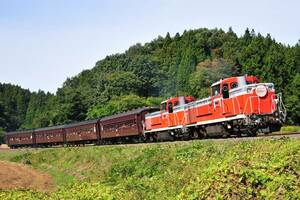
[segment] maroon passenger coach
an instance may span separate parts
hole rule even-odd
[[[33,130],[27,130],[25,131],[18,131],[6,133],[6,142],[9,147],[14,148],[21,147],[25,147],[32,146],[35,142],[34,133],[33,135]]]
[[[66,125],[64,126],[65,134],[65,140],[66,144],[79,144],[84,143],[82,144],[97,143],[95,142],[99,141],[100,137],[98,125],[98,119],[94,120],[90,120],[72,124]]]
[[[44,128],[42,128],[34,130],[35,142],[36,146],[49,146],[63,144],[64,142],[64,129],[63,131],[64,125],[60,125],[62,126],[56,126]]]
[[[7,143],[11,148],[24,147],[28,146],[33,147],[45,147],[59,145],[97,144],[108,144],[124,142],[140,142],[146,139],[144,134],[145,120],[145,115],[151,112],[160,110],[157,108],[149,107],[145,107],[99,119],[89,120],[70,124],[36,129],[34,130],[29,130],[6,133],[6,137]]]
[[[118,114],[107,117],[102,118],[100,121],[100,130],[102,142],[106,143],[107,141],[110,142],[137,142],[144,139],[144,133],[145,115],[149,113],[158,110],[158,108],[141,108],[137,109],[123,113]]]

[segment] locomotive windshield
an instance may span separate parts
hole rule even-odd
[[[161,104],[161,111],[166,111],[166,102],[162,103]]]
[[[216,96],[220,94],[220,84],[213,86],[212,87],[212,96]]]

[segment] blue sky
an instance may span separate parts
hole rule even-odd
[[[97,60],[103,59],[106,55],[124,52],[128,47],[138,42],[143,43],[148,42],[160,35],[164,36],[168,31],[172,36],[177,32],[181,33],[186,29],[192,29],[204,27],[211,28],[222,28],[226,31],[231,26],[238,35],[242,35],[247,27],[265,35],[269,33],[279,42],[289,45],[295,45],[300,38],[300,1],[294,0],[254,0],[250,1],[226,0],[204,0],[159,0],[106,0],[22,0],[0,0],[0,82],[17,84],[32,91],[43,90],[53,92],[62,85],[66,78],[76,75],[84,69],[92,68]]]

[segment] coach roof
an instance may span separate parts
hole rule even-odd
[[[35,130],[32,129],[30,130],[16,131],[4,133],[7,135],[14,135],[26,133],[31,133]]]
[[[75,122],[70,124],[64,125],[64,128],[68,128],[73,127],[84,125],[91,124],[95,124],[100,120],[98,119],[91,119],[93,120],[88,120],[80,122]]]
[[[99,121],[103,121],[117,118],[126,116],[131,115],[139,114],[140,113],[144,111],[149,111],[147,110],[151,111],[160,110],[156,107],[142,107],[144,108],[140,108],[136,109],[121,113],[106,117],[103,118]]]
[[[34,130],[35,132],[42,131],[50,130],[61,129],[65,127],[65,125],[58,125],[56,126],[52,126],[48,127],[40,128]]]

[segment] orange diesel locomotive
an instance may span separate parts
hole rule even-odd
[[[152,113],[146,115],[145,120],[145,136],[151,140],[158,140],[167,138],[172,139],[183,137],[191,138],[200,138],[208,136],[224,136],[235,135],[240,136],[245,134],[251,136],[255,136],[258,132],[267,133],[280,130],[282,124],[286,118],[286,111],[282,99],[281,94],[275,94],[274,83],[260,83],[256,76],[247,76],[232,77],[221,80],[211,85],[211,94],[208,98],[196,100],[192,96],[172,97],[160,103],[160,111]]]

